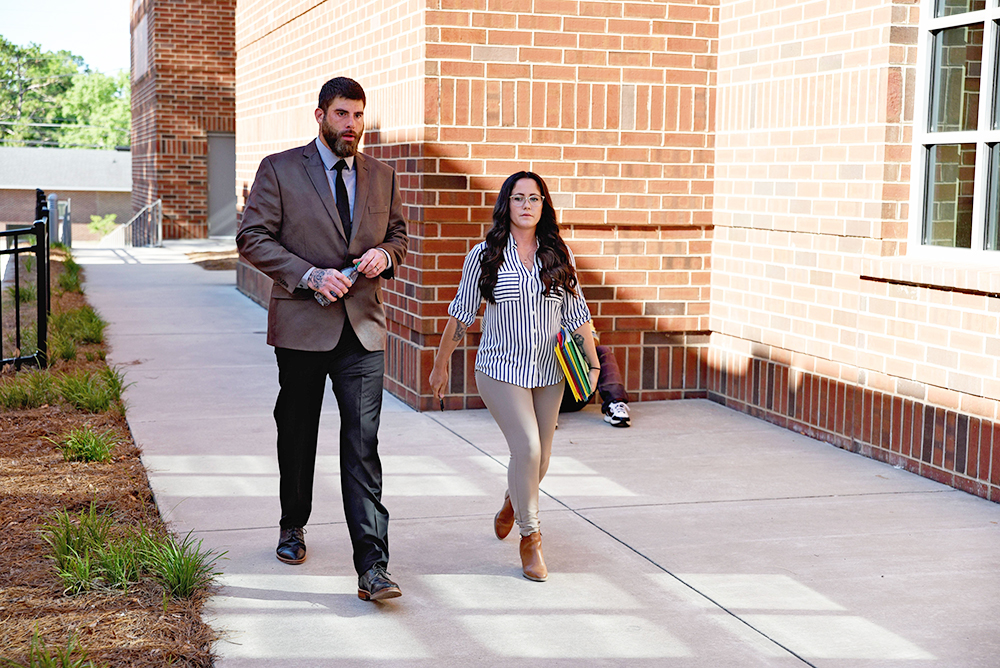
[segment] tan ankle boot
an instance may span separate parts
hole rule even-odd
[[[494,522],[494,526],[495,534],[499,540],[503,540],[510,532],[514,523],[514,511],[508,494],[505,494],[505,499],[502,507],[495,517]]]
[[[522,537],[520,543],[520,553],[522,564],[522,568],[524,577],[530,580],[541,582],[547,580],[548,572],[543,557],[541,547],[541,535],[539,531]]]

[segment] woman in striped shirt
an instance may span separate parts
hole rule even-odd
[[[508,489],[503,506],[494,519],[496,537],[505,539],[516,520],[521,537],[520,552],[524,577],[540,582],[548,578],[542,554],[538,515],[539,484],[547,469],[565,380],[554,351],[557,333],[564,327],[573,332],[590,365],[590,383],[595,387],[600,369],[589,323],[591,316],[577,279],[572,256],[561,236],[547,187],[540,175],[521,171],[505,179],[493,210],[493,225],[483,240],[466,257],[457,295],[448,308],[449,316],[429,381],[436,397],[442,398],[450,375],[450,357],[474,319],[483,299],[486,303],[474,373],[479,393],[507,440],[511,455],[508,470]]]

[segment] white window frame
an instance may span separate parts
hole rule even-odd
[[[1000,129],[991,129],[996,98],[994,87],[997,76],[997,47],[1000,35],[1000,0],[987,0],[987,9],[937,18],[933,16],[937,0],[923,0],[920,11],[916,90],[915,94],[911,192],[907,255],[930,260],[1000,263],[1000,250],[986,250],[986,227],[989,163],[989,145],[1000,144]],[[928,127],[931,109],[931,68],[933,64],[934,34],[940,30],[978,23],[984,24],[984,40],[978,126],[987,130],[944,132],[931,132]],[[977,148],[975,169],[972,240],[970,249],[923,245],[927,184],[928,150],[932,145],[975,143]]]

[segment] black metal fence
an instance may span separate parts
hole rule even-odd
[[[13,356],[0,359],[0,367],[12,364],[17,368],[29,363],[44,368],[47,363],[47,335],[48,315],[50,303],[48,226],[47,219],[35,220],[33,226],[0,231],[0,257],[9,256],[5,273],[12,275],[12,280],[4,289],[12,298],[12,304],[6,308],[13,309],[13,332],[5,331],[0,332],[6,341],[11,340]],[[36,271],[35,296],[37,311],[35,335],[35,350],[28,354],[22,348],[27,342],[22,322],[22,302],[29,303],[30,283],[27,279],[32,263]],[[0,299],[0,323],[5,322],[3,299]],[[6,285],[6,276],[0,276]]]

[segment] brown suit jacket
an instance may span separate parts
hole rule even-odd
[[[310,351],[331,351],[339,340],[346,316],[366,350],[385,350],[386,328],[381,289],[382,278],[391,279],[406,255],[408,241],[396,173],[390,166],[362,153],[355,155],[356,187],[351,240],[346,238],[321,157],[314,141],[304,146],[271,155],[262,160],[245,206],[236,241],[242,256],[274,281],[269,300],[267,342],[272,346]],[[385,249],[391,258],[391,267],[374,280],[361,275],[345,297],[323,308],[308,289],[296,289],[299,282],[310,267],[343,269],[373,246]]]

